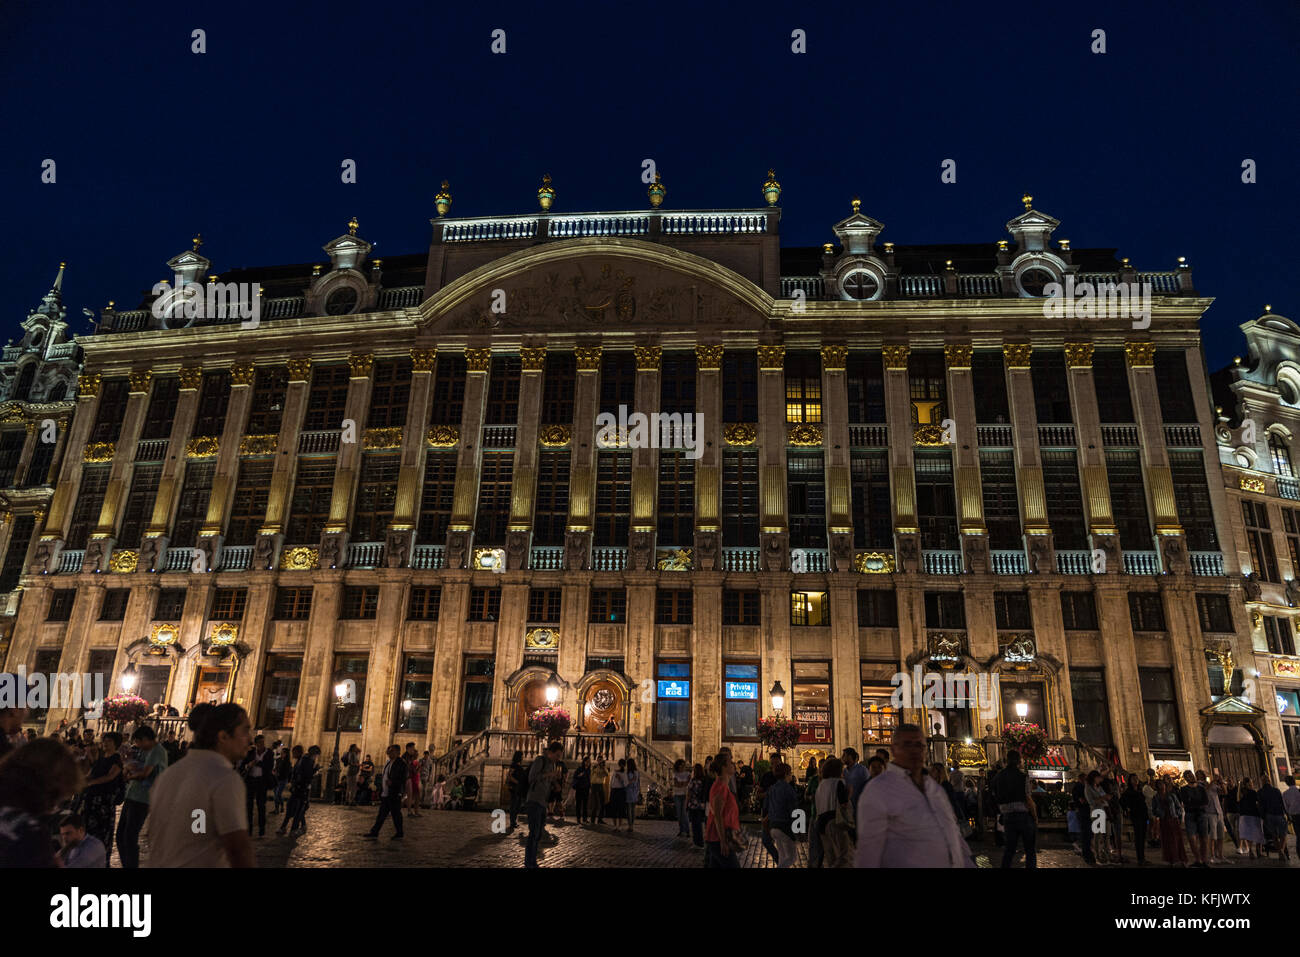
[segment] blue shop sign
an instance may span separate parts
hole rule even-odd
[[[690,681],[677,679],[675,680],[659,680],[657,692],[659,698],[680,699],[686,699],[690,697]]]
[[[749,682],[727,681],[726,686],[726,692],[725,696],[727,700],[758,700],[758,682]]]

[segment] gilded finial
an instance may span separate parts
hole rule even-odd
[[[666,187],[662,184],[660,172],[656,171],[653,182],[648,188],[647,193],[650,203],[653,208],[657,208],[661,205],[666,194]]]
[[[997,240],[997,247],[999,251],[1007,251],[1009,243],[1009,241],[1005,240]]]
[[[851,204],[854,214],[859,213],[861,202],[859,197],[856,196],[852,198]]]
[[[1026,211],[1029,211],[1032,207],[1033,196],[1026,192],[1022,197],[1022,202]]]
[[[1068,252],[1070,247],[1070,239],[1061,239],[1057,241],[1062,252]]]
[[[763,185],[762,190],[763,195],[766,201],[769,206],[775,206],[779,200],[781,193],[781,185],[776,181],[774,169],[768,169],[767,178]]]
[[[192,239],[193,246],[191,251],[198,252],[203,243],[201,233],[197,233]]]
[[[1269,304],[1265,304],[1264,307],[1264,311],[1267,313],[1271,313],[1271,305]]]
[[[66,266],[66,262],[60,262],[60,269],[64,269]]]
[[[825,254],[833,254],[834,250],[833,244],[828,242],[823,244],[823,250]]]
[[[538,199],[540,207],[544,211],[548,211],[552,206],[556,193],[552,185],[552,180],[549,174],[545,174],[543,178],[543,185],[538,191]]]
[[[349,235],[355,236],[359,225],[357,218],[354,216],[348,221]]]
[[[441,190],[435,197],[435,206],[439,216],[444,216],[448,211],[452,202],[452,197],[449,191],[449,181],[443,180],[441,184]]]

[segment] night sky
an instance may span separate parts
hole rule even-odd
[[[424,251],[439,182],[451,180],[454,216],[533,212],[542,173],[553,175],[559,212],[647,208],[641,160],[654,159],[668,189],[665,209],[752,208],[769,166],[783,185],[783,245],[821,245],[858,193],[866,213],[886,224],[881,240],[901,244],[1001,240],[1027,189],[1075,248],[1115,247],[1141,270],[1167,270],[1186,255],[1200,293],[1218,299],[1205,318],[1204,336],[1211,369],[1227,363],[1244,345],[1236,328],[1267,304],[1300,321],[1300,273],[1294,261],[1300,143],[1295,84],[1300,43],[1300,6],[1288,0],[1200,3],[595,4],[574,10],[551,4],[314,4],[222,3],[186,11],[178,4],[5,1],[0,8],[0,190],[9,251],[0,260],[11,337],[66,259],[65,299],[76,333],[88,332],[81,306],[132,308],[198,230],[216,272],[234,267],[328,260],[320,249],[356,214],[377,258]],[[344,158],[357,160],[357,184],[339,181]],[[957,183],[940,183],[940,164],[957,160]],[[791,30],[807,33],[807,54],[791,53]],[[495,28],[506,30],[506,55],[489,52]],[[57,184],[39,181],[46,157],[57,162]],[[206,29],[206,54],[190,52],[194,28]],[[1241,183],[1245,158],[1257,161],[1257,184]],[[1106,30],[1106,54],[1089,51],[1096,28]]]

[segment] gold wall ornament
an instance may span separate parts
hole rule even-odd
[[[724,426],[723,435],[724,440],[728,446],[747,447],[755,444],[758,436],[757,425],[748,423],[736,423]]]
[[[319,548],[302,546],[286,549],[281,556],[280,570],[311,570],[317,567],[319,560]]]
[[[102,375],[99,373],[83,373],[79,376],[77,384],[77,396],[80,398],[90,398],[98,396],[100,387],[102,383]]]
[[[187,443],[185,450],[186,458],[207,458],[217,456],[221,444],[219,436],[199,436],[190,439]]]
[[[179,628],[176,624],[166,623],[160,623],[153,626],[150,633],[149,640],[150,644],[160,647],[175,644],[179,638]]]
[[[132,573],[137,570],[139,562],[139,554],[138,550],[115,549],[111,555],[109,563],[109,571],[115,573]]]
[[[865,574],[873,574],[894,573],[896,569],[896,560],[893,554],[885,552],[865,552],[857,554],[854,561],[857,572]]]
[[[546,355],[547,351],[545,347],[529,347],[520,349],[520,355],[522,371],[529,372],[539,372],[544,371]]]
[[[203,370],[201,366],[190,366],[181,368],[178,373],[178,377],[181,390],[198,390],[202,382]]]
[[[758,363],[760,370],[768,370],[783,371],[785,349],[784,345],[759,345],[757,349]]]
[[[973,346],[966,344],[949,344],[944,347],[946,369],[970,369],[972,364]]]
[[[799,423],[789,427],[788,434],[788,444],[794,446],[808,447],[808,446],[821,446],[823,441],[821,426],[807,423]]]
[[[292,358],[287,361],[288,377],[288,382],[309,382],[311,378],[312,368],[312,360],[309,358]]]
[[[1029,368],[1032,354],[1032,345],[1027,343],[1005,343],[1003,349],[1007,368]]]
[[[574,351],[576,367],[576,371],[598,371],[601,365],[602,347],[597,346],[593,347],[577,347]]]
[[[950,743],[947,745],[950,760],[959,767],[966,768],[982,768],[988,765],[987,757],[981,745],[974,742],[967,743],[963,740]]]
[[[659,371],[661,367],[662,350],[660,346],[639,346],[634,348],[634,352],[637,371]]]
[[[5,405],[0,411],[0,421],[7,424],[21,422],[25,421],[25,414],[21,406],[16,401]]]
[[[410,354],[412,361],[412,367],[414,372],[429,372],[433,370],[436,364],[437,352],[436,348],[428,349],[411,349]]]
[[[152,372],[148,370],[130,372],[128,375],[129,389],[129,394],[148,394],[149,388],[152,376]]]
[[[556,448],[568,446],[571,442],[571,428],[565,425],[553,424],[543,426],[539,431],[539,445],[550,448]]]
[[[239,447],[239,455],[244,456],[272,454],[276,451],[278,443],[278,434],[259,434],[257,435],[247,435],[242,437]]]
[[[485,373],[490,369],[491,348],[466,348],[464,353],[468,372]]]
[[[250,362],[231,364],[229,372],[232,386],[250,386],[254,383],[255,377],[255,370],[254,365]]]
[[[1094,347],[1092,343],[1074,343],[1066,342],[1065,347],[1065,352],[1068,368],[1091,368],[1093,359]]]
[[[95,443],[88,443],[83,449],[83,462],[90,463],[98,463],[111,462],[115,455],[115,443],[107,442],[99,442]]]
[[[944,431],[941,426],[931,425],[918,426],[914,432],[914,445],[928,447],[948,445],[944,437]]]
[[[1272,667],[1274,675],[1283,677],[1294,678],[1300,678],[1300,659],[1272,658]]]
[[[435,448],[452,448],[458,444],[460,437],[459,427],[450,425],[440,425],[430,428],[426,434],[426,441],[429,446]]]
[[[400,448],[403,440],[403,429],[399,427],[366,429],[363,433],[362,444],[364,450],[379,450]]]
[[[364,354],[354,353],[349,356],[348,361],[350,369],[350,378],[368,378],[371,374],[373,366],[374,358],[373,354]]]
[[[845,371],[848,352],[847,346],[841,345],[824,345],[821,349],[823,371]]]
[[[220,647],[227,646],[234,644],[238,637],[238,625],[231,622],[223,622],[214,626],[209,636],[209,644]]]
[[[33,435],[37,430],[37,422],[33,420],[29,420],[25,422],[25,431],[27,435]]]
[[[910,353],[910,345],[884,345],[881,350],[886,370],[899,371],[906,371],[908,367],[908,360]]]
[[[1239,476],[1239,487],[1241,490],[1260,493],[1265,493],[1265,483],[1263,479],[1244,475]]]
[[[505,550],[501,548],[476,548],[473,553],[471,570],[481,570],[496,571],[504,568],[505,560]]]
[[[1155,344],[1151,342],[1127,342],[1125,348],[1128,364],[1132,368],[1153,367],[1154,361]]]
[[[558,649],[560,635],[558,629],[551,627],[535,627],[525,630],[525,649],[550,651]]]
[[[690,571],[693,566],[693,548],[681,548],[671,549],[658,549],[656,566],[658,570],[669,571]]]
[[[708,345],[697,345],[695,349],[697,360],[697,370],[715,370],[720,369],[724,354],[724,346],[720,344],[710,344]]]

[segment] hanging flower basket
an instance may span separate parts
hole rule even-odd
[[[793,749],[799,740],[801,733],[799,724],[791,719],[779,716],[761,718],[758,724],[758,737],[763,747],[775,750],[779,752]]]
[[[108,697],[103,701],[103,715],[107,720],[117,722],[127,722],[136,721],[148,715],[151,709],[148,703],[141,697],[131,694],[121,694]]]
[[[1019,751],[1024,761],[1037,761],[1045,756],[1047,748],[1047,739],[1044,731],[1038,724],[1017,722],[1005,724],[1003,732],[1003,740],[1006,745]]]
[[[559,740],[567,733],[571,726],[571,719],[569,713],[563,709],[556,707],[545,707],[532,712],[528,720],[528,727],[539,737],[543,737],[549,740]]]

